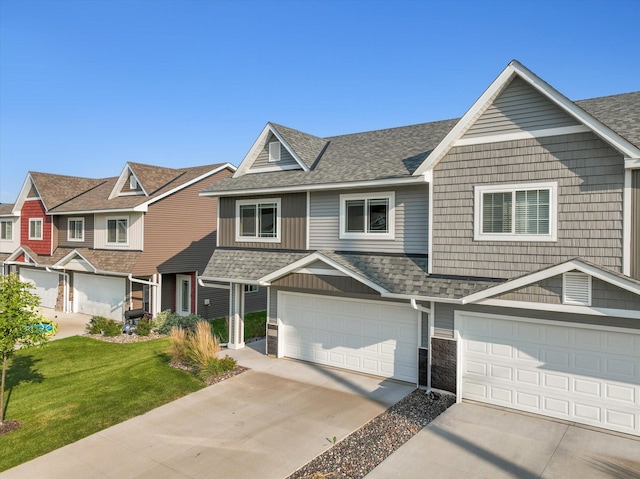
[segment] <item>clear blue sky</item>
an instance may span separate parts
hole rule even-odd
[[[91,177],[116,176],[128,160],[174,167],[229,161],[238,165],[268,120],[321,136],[393,127],[461,116],[514,57],[573,100],[640,90],[640,0],[432,1],[312,1],[102,0],[0,0],[0,203],[14,202],[28,170]]]

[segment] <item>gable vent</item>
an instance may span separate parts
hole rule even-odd
[[[570,304],[590,306],[591,304],[591,276],[581,272],[577,272],[568,272],[563,274],[563,303]]]

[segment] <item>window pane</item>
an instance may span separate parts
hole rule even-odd
[[[512,201],[512,197],[511,193],[485,193],[483,196],[483,210],[482,229],[483,233],[510,233],[512,229],[511,215]]]
[[[259,225],[260,229],[259,234],[260,237],[277,237],[276,224],[277,207],[275,203],[271,203],[269,204],[261,204],[258,206],[259,210]]]
[[[364,220],[365,210],[365,200],[348,200],[346,203],[346,232],[364,232],[365,218]]]
[[[388,199],[372,199],[368,201],[369,223],[369,231],[376,233],[388,233],[388,224],[387,220],[388,216]]]
[[[116,241],[116,220],[107,220],[107,242],[111,243],[115,243]]]
[[[128,221],[125,219],[119,219],[118,222],[117,243],[126,243],[127,241],[127,231]]]
[[[516,191],[516,234],[549,234],[549,190],[529,190],[525,191]]]
[[[181,285],[181,312],[189,312],[190,304],[189,305],[190,283],[188,280],[182,280]]]
[[[256,205],[240,205],[240,236],[256,236]]]
[[[7,240],[11,240],[12,238],[12,222],[8,221],[4,221],[0,222],[0,239]]]

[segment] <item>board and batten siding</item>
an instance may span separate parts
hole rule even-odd
[[[632,171],[632,201],[631,212],[632,216],[631,229],[631,271],[630,273],[633,278],[640,280],[640,169]]]
[[[229,170],[225,169],[200,181],[186,187],[150,205],[145,217],[145,237],[144,250],[136,264],[134,274],[139,275],[149,275],[159,272],[164,274],[171,273],[203,272],[215,248],[216,238],[217,198],[199,196],[199,192],[206,186],[232,174]]]
[[[94,246],[94,214],[89,214],[87,215],[81,215],[59,216],[54,217],[56,226],[58,231],[58,246],[76,248],[80,247],[93,248]],[[84,241],[70,241],[68,238],[68,231],[69,219],[76,219],[79,218],[84,218]]]
[[[469,138],[526,131],[572,126],[579,125],[578,121],[572,117],[547,98],[538,92],[526,82],[518,77],[513,80],[502,92],[499,96],[464,134],[462,138]]]
[[[129,212],[125,213],[95,214],[94,218],[95,224],[95,249],[124,250],[129,250],[142,251],[144,244],[144,214],[139,212]],[[107,244],[107,218],[128,218],[128,244]]]
[[[292,193],[290,194],[257,196],[249,197],[220,197],[220,205],[219,246],[230,247],[306,250],[306,193]],[[236,200],[256,199],[260,201],[280,198],[281,220],[280,243],[271,242],[247,241],[236,242],[235,238],[236,230]]]
[[[411,186],[381,189],[369,189],[357,190],[358,193],[366,194],[378,191],[382,193],[390,191],[395,191],[395,238],[391,240],[384,240],[340,239],[340,191],[314,192],[310,193],[310,250],[318,250],[363,251],[372,252],[425,254],[427,250],[428,238],[428,184]]]
[[[432,247],[433,273],[500,278],[508,279],[577,257],[582,258],[618,272],[622,272],[624,162],[622,156],[590,132],[561,136],[455,147],[442,160],[434,170],[433,243]],[[551,242],[474,240],[474,186],[523,183],[558,182],[557,240]]]
[[[262,169],[290,169],[293,167],[301,169],[300,165],[281,142],[281,156],[279,161],[275,162],[269,162],[269,142],[279,142],[279,140],[271,133],[268,139],[263,146],[249,170],[251,172],[258,172]]]

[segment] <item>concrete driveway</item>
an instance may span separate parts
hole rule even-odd
[[[241,350],[227,352],[251,370],[122,423],[0,474],[0,479],[45,478],[123,479],[134,478],[162,479],[167,478],[200,478],[223,477],[227,479],[253,477],[282,479],[330,447],[335,436],[338,441],[367,422],[413,390],[411,385],[325,368],[290,360],[269,358],[263,355],[264,339]]]
[[[597,479],[604,478],[631,479],[640,477],[640,438],[576,426],[570,423],[544,419],[540,416],[528,415],[473,403],[462,402],[453,406],[437,418],[366,476],[367,479],[416,478],[443,479],[447,478],[490,479],[514,478],[523,479],[543,478],[550,479]]]
[[[49,339],[51,340],[62,339],[68,337],[85,334],[87,325],[93,316],[79,313],[66,313],[47,308],[41,307],[40,309],[41,313],[44,317],[57,323],[58,329],[55,335]]]

